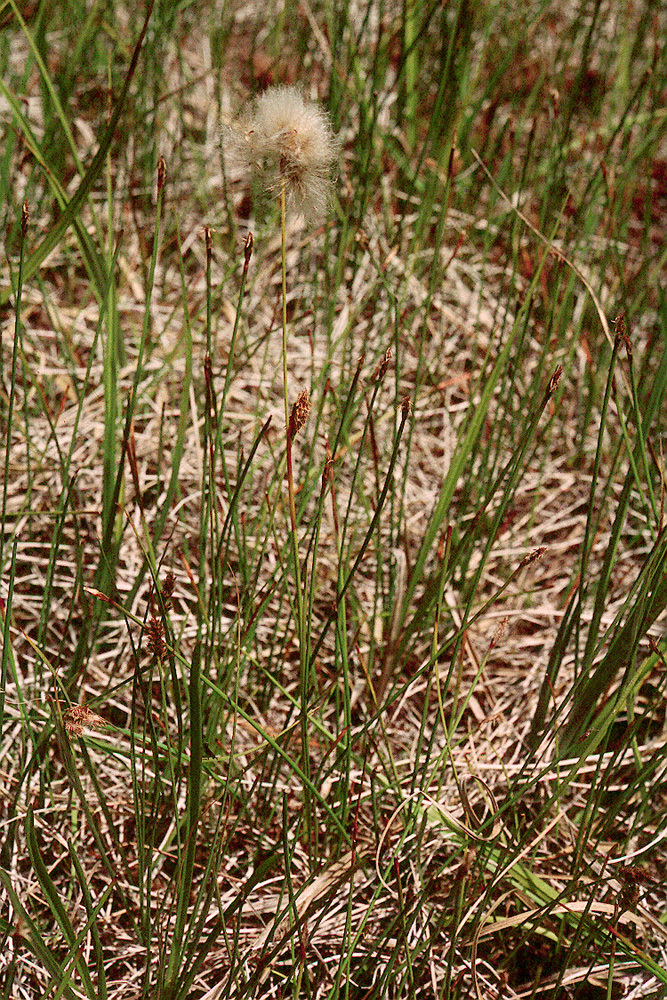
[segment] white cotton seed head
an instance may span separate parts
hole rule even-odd
[[[330,196],[332,167],[339,149],[327,116],[317,105],[305,101],[296,87],[275,87],[266,91],[257,99],[252,113],[230,128],[227,135],[227,152],[232,160],[258,174],[268,190],[274,195],[279,196],[284,183],[288,210],[302,216],[311,222],[325,214]]]

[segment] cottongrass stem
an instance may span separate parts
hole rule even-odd
[[[288,395],[287,258],[287,214],[300,215],[308,224],[325,215],[330,196],[332,168],[339,148],[327,117],[317,105],[307,102],[295,87],[276,87],[268,90],[257,99],[251,112],[225,131],[226,160],[236,169],[253,173],[269,194],[280,201],[282,295],[282,357],[286,442],[285,458],[295,597],[295,610],[299,646],[302,756],[305,829],[309,843],[315,833],[309,753],[309,718],[310,686],[309,637],[300,564],[292,456],[292,441],[307,419],[310,405],[306,390],[299,395],[290,415]]]

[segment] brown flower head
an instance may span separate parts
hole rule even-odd
[[[66,732],[70,735],[83,735],[85,728],[92,728],[96,729],[103,728],[107,726],[106,720],[94,713],[84,704],[71,706],[63,712],[63,721]]]
[[[305,424],[308,418],[311,407],[308,390],[304,389],[299,394],[292,408],[289,422],[288,433],[291,441],[298,432]]]
[[[316,104],[305,101],[296,87],[273,87],[266,91],[256,100],[252,113],[243,117],[226,131],[226,152],[233,163],[256,174],[274,196],[279,196],[284,183],[288,210],[310,222],[325,214],[331,190],[331,173],[338,147],[327,116]]]

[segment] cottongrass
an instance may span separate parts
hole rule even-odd
[[[311,223],[325,216],[331,194],[333,165],[338,153],[338,144],[326,114],[314,103],[306,102],[297,87],[272,87],[258,97],[251,112],[224,131],[226,157],[233,167],[253,173],[273,196],[279,197],[284,184],[287,211]]]

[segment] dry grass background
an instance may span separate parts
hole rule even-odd
[[[2,316],[3,524],[3,715],[0,753],[3,971],[5,997],[399,997],[664,996],[667,979],[664,878],[664,615],[639,637],[633,665],[649,665],[618,737],[610,719],[605,754],[571,751],[572,765],[558,757],[555,721],[534,754],[527,742],[550,659],[578,586],[593,476],[605,483],[585,576],[600,577],[624,483],[623,425],[633,421],[623,374],[607,415],[600,410],[611,355],[580,270],[609,318],[625,312],[640,389],[660,370],[666,328],[664,270],[665,137],[664,9],[541,4],[539,13],[507,4],[420,11],[411,4],[302,4],[267,11],[250,2],[156,10],[108,170],[79,216],[107,263],[122,232],[112,296],[103,308],[72,226],[22,289],[20,347],[11,377],[17,296],[7,294]],[[405,397],[412,402],[382,517],[312,668],[308,767],[319,797],[307,818],[299,730],[301,670],[290,603],[288,524],[281,493],[284,438],[280,332],[280,234],[272,208],[258,205],[244,179],[225,171],[219,131],[254,90],[285,81],[327,101],[342,145],[334,211],[315,228],[291,227],[288,241],[289,391],[310,390],[314,413],[294,447],[303,555],[316,551],[310,619],[314,644],[367,532],[387,474]],[[3,185],[8,290],[17,286],[20,204],[30,206],[27,255],[58,219],[45,163],[71,196],[79,180],[26,37],[41,39],[49,76],[60,84],[81,161],[88,162],[106,119],[108,70],[117,95],[141,22],[119,2],[109,19],[85,25],[91,60],[67,64],[73,38],[65,22],[49,25],[46,5],[6,10]],[[604,595],[600,636],[628,613],[630,588],[662,533],[661,415],[655,417],[650,475],[659,517],[639,489],[633,497]],[[451,167],[428,128],[444,102],[426,62],[441,54],[456,14],[470,19],[451,103],[459,134]],[[190,662],[202,647],[204,757],[197,823],[191,826]],[[507,496],[489,486],[511,457],[558,363],[566,368]],[[482,406],[483,421],[419,574],[422,539],[474,414]],[[553,683],[548,716],[572,694],[582,649],[564,643]],[[205,356],[220,398],[239,307],[239,336],[224,411],[207,415]],[[110,550],[103,556],[107,491],[124,454],[125,470]],[[168,167],[154,284],[148,278],[156,231],[155,163],[160,154]],[[348,411],[334,459],[335,497],[319,498],[326,451]],[[533,227],[564,255],[550,254],[487,180],[470,147]],[[6,96],[15,92],[44,158],[39,164]],[[412,19],[424,32],[414,60],[400,49]],[[656,842],[632,871],[604,864]],[[483,392],[510,337],[516,336],[489,401]],[[247,231],[256,238],[243,296],[238,299]],[[233,489],[269,415],[237,504]],[[640,71],[653,73],[644,104],[622,101],[643,83]],[[372,377],[389,347],[393,354],[376,396]],[[192,885],[181,903],[189,845],[194,849]],[[546,184],[561,152],[565,184]],[[112,326],[120,340],[114,372],[108,368]],[[627,88],[614,84],[622,53],[627,54]],[[133,420],[126,444],[122,422],[134,390]],[[418,98],[402,93],[413,62]],[[591,582],[580,631],[594,618]],[[568,113],[567,149],[553,140]],[[577,60],[591,31],[585,75]],[[212,229],[212,259],[207,263],[204,227]],[[341,549],[333,504],[347,534]],[[181,904],[187,928],[176,938]]]

